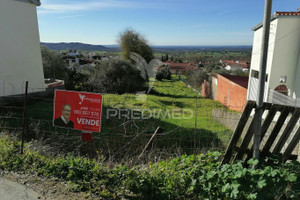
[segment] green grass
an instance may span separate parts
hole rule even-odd
[[[216,101],[203,98],[197,93],[173,76],[172,80],[156,81],[154,84],[152,94],[146,95],[125,94],[121,95],[111,94],[104,94],[103,101],[102,124],[102,132],[93,134],[103,138],[105,134],[113,137],[116,135],[129,135],[133,136],[141,132],[150,135],[155,131],[158,126],[163,129],[163,134],[157,143],[160,148],[170,148],[175,145],[184,149],[199,148],[223,147],[227,145],[232,133],[232,131],[213,120],[211,114],[213,108],[217,108],[226,109],[223,105]],[[28,104],[27,113],[29,130],[45,130],[51,132],[61,131],[67,132],[63,129],[56,128],[52,126],[53,107],[53,101],[32,101]],[[123,116],[119,117],[111,117],[107,118],[106,114],[107,108],[123,109],[125,108],[140,114],[140,110],[145,109],[158,113],[161,109],[161,115],[142,120],[135,120],[134,124],[130,123],[125,127],[120,125],[131,120]],[[119,148],[117,144],[119,139],[113,139],[110,144],[114,147]],[[184,113],[186,116],[193,111],[193,116],[188,119],[181,119]],[[103,141],[98,140],[99,146],[104,145]],[[8,126],[14,126],[14,122],[9,122]],[[176,118],[172,117],[172,111],[174,111]],[[122,142],[126,143],[126,139],[122,138]],[[21,116],[21,112],[14,114]],[[74,131],[74,134],[79,133],[79,131]],[[162,117],[165,113],[166,117]],[[188,149],[186,152],[189,153]]]

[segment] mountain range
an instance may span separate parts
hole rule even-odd
[[[70,49],[74,50],[91,51],[111,51],[114,49],[106,47],[102,45],[94,45],[82,43],[77,42],[67,43],[61,42],[63,43],[49,43],[41,42],[41,45],[47,46],[49,49],[54,50],[66,50]]]

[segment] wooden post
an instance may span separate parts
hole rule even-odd
[[[28,81],[26,81],[25,90],[24,98],[23,111],[23,126],[22,130],[21,143],[21,154],[25,153],[23,152],[24,146],[24,144],[25,131],[26,125],[26,108],[27,102],[28,86]]]
[[[141,154],[139,155],[138,160],[140,159],[146,150],[149,145],[156,135],[160,128],[161,127],[158,127],[155,132],[154,132],[152,136],[145,147],[144,148]]]
[[[198,113],[197,109],[198,105],[198,96],[196,96],[195,101],[196,99],[195,104],[195,108],[196,106],[195,111],[195,117],[194,132],[194,153],[196,149],[197,144],[196,146],[196,141],[197,127],[197,121]]]

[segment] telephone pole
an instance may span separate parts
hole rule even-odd
[[[269,41],[270,25],[271,18],[272,0],[265,0],[264,18],[263,23],[263,29],[262,42],[260,60],[259,81],[258,93],[256,103],[256,109],[254,119],[255,120],[254,127],[254,143],[253,158],[257,159],[258,161],[259,157],[259,149],[261,138],[261,129],[263,110],[263,104],[265,87],[266,75],[267,62],[268,52]]]

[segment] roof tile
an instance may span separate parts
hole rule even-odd
[[[280,16],[300,16],[300,11],[296,12],[275,12],[275,15]]]

